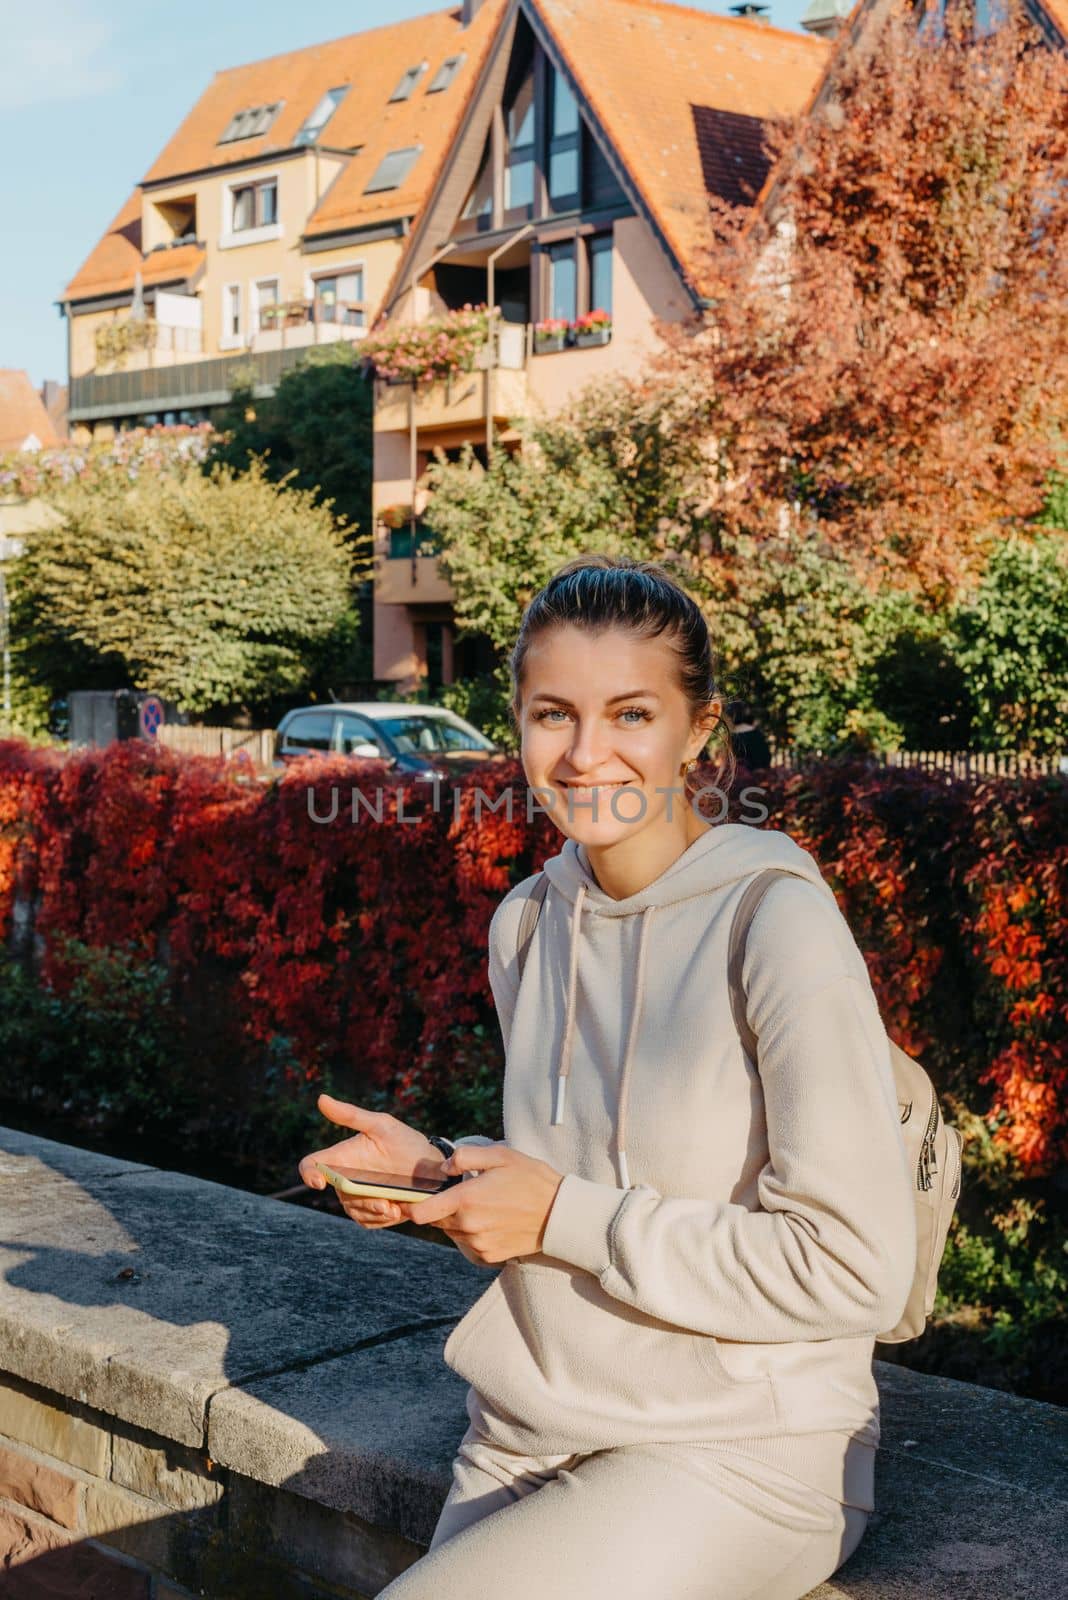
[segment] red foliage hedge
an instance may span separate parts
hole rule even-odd
[[[169,965],[172,983],[194,995],[200,969],[223,975],[240,1033],[253,1051],[283,1033],[312,1081],[327,1063],[351,1081],[389,1086],[400,1104],[413,1073],[451,1072],[473,1023],[494,1024],[486,970],[487,923],[504,892],[559,848],[560,836],[545,816],[526,817],[526,784],[518,762],[487,767],[443,787],[435,810],[429,784],[398,789],[383,765],[368,763],[357,782],[345,760],[301,762],[269,787],[248,784],[220,759],[189,757],[137,741],[71,754],[0,741],[0,941],[23,948],[35,930],[41,978],[63,992],[60,932],[99,946],[125,946]],[[926,1063],[940,1085],[984,1106],[996,1141],[1012,1148],[1028,1175],[1045,1176],[1068,1156],[1068,779],[1057,777],[968,781],[856,761],[739,777],[738,787],[759,781],[770,827],[784,828],[818,859],[865,954],[890,1033]],[[490,809],[511,788],[512,815]]]

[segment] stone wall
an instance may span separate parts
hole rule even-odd
[[[390,1230],[366,1233],[345,1220],[0,1129],[0,1592],[17,1600],[77,1595],[103,1600],[169,1600],[193,1594],[223,1600],[369,1600],[424,1551],[448,1488],[451,1457],[466,1426],[465,1386],[441,1361],[449,1329],[487,1285],[492,1273],[454,1252]],[[1068,1416],[1055,1408],[877,1362],[883,1426],[874,1514],[861,1547],[813,1600],[1055,1600],[1068,1592]]]

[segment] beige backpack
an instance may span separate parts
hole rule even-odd
[[[912,1286],[903,1314],[894,1328],[876,1336],[879,1343],[900,1343],[920,1336],[933,1307],[937,1278],[951,1219],[960,1196],[962,1137],[960,1131],[944,1122],[935,1089],[925,1069],[890,1039],[890,1053],[905,1144],[914,1181],[913,1194],[917,1227],[917,1255]],[[757,1061],[757,1042],[748,1022],[741,978],[747,933],[758,904],[776,876],[799,876],[773,867],[758,873],[746,888],[734,916],[728,961],[728,972],[734,1021],[750,1059]]]
[[[890,1040],[890,1050],[905,1145],[914,1179],[913,1195],[917,1227],[917,1255],[912,1286],[903,1314],[894,1328],[876,1336],[879,1343],[900,1343],[920,1336],[933,1309],[937,1276],[951,1220],[960,1195],[962,1138],[960,1131],[944,1122],[934,1087],[924,1068]],[[734,1021],[740,1037],[752,1061],[757,1062],[757,1041],[748,1022],[741,975],[747,934],[759,902],[776,876],[797,876],[786,869],[771,868],[758,873],[748,885],[737,908],[731,930],[728,961],[728,975]],[[518,934],[518,972],[520,980],[549,879],[542,872],[523,907]]]

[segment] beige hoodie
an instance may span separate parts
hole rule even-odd
[[[875,1334],[896,1322],[907,1299],[916,1255],[913,1201],[886,1036],[863,957],[813,857],[782,831],[737,823],[708,828],[651,885],[616,901],[596,884],[584,847],[569,839],[545,867],[550,882],[520,985],[517,981],[517,927],[533,876],[511,889],[491,919],[488,970],[506,1050],[505,1142],[565,1173],[546,1223],[542,1251],[508,1260],[445,1342],[444,1360],[469,1383],[468,1410],[492,1439],[522,1453],[560,1454],[640,1441],[777,1440],[780,1460],[805,1477],[805,1435],[812,1443],[809,1481],[826,1482],[826,1456],[812,1436],[831,1429],[879,1443],[878,1395],[871,1367]],[[730,919],[749,879],[770,864],[798,875],[773,883],[752,920],[743,973],[750,1022],[759,1040],[759,1073],[733,1027],[726,975]]]

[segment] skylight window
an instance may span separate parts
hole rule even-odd
[[[421,144],[392,151],[385,155],[366,186],[363,193],[371,193],[395,189],[399,187],[408,175],[422,150]]]
[[[260,136],[268,130],[281,107],[282,102],[244,109],[233,116],[218,141],[219,144]]]
[[[315,143],[336,109],[348,92],[349,86],[345,85],[328,90],[323,96],[295,136],[294,145],[306,145]]]
[[[427,88],[426,93],[431,94],[445,90],[451,85],[465,59],[465,53],[460,53],[449,57],[443,62]]]
[[[390,101],[402,101],[408,99],[428,68],[428,62],[424,61],[407,69],[391,96]]]

